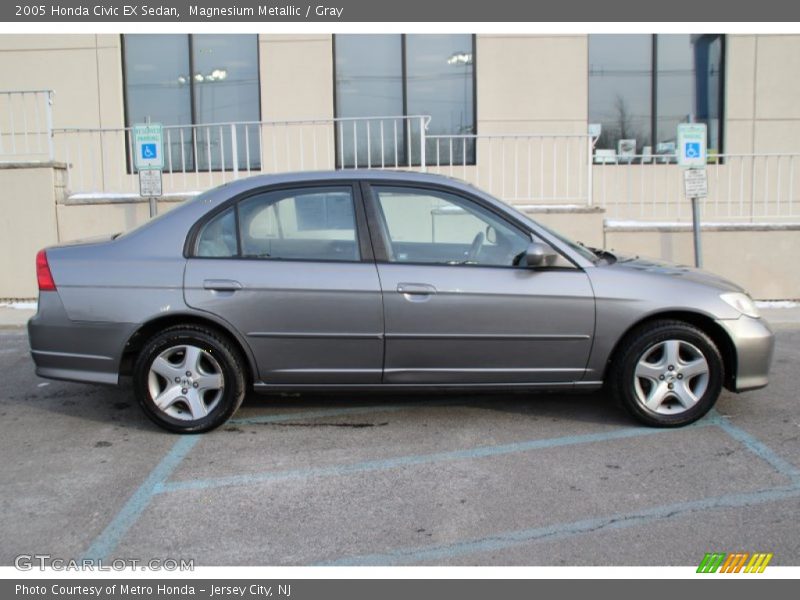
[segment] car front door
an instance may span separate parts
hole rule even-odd
[[[594,326],[594,296],[586,273],[561,256],[554,266],[543,268],[524,268],[514,264],[532,240],[531,234],[474,199],[437,188],[374,184],[364,187],[383,294],[385,326],[385,353],[384,382],[395,384],[515,384],[571,382],[583,378],[591,345]]]
[[[212,217],[199,228],[184,275],[185,300],[189,306],[216,314],[234,326],[243,335],[255,355],[261,381],[267,384],[368,384],[381,382],[383,355],[383,317],[380,285],[366,230],[366,223],[358,186],[336,184],[277,189],[269,188],[251,193]]]

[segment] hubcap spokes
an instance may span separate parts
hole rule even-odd
[[[224,388],[224,380],[219,363],[208,351],[192,345],[173,346],[159,354],[152,362],[148,378],[148,385],[150,396],[157,408],[164,413],[174,418],[191,421],[201,419],[214,409],[221,399]]]
[[[639,403],[647,410],[655,413],[668,415],[682,413],[694,406],[707,390],[709,378],[709,368],[707,360],[701,351],[691,343],[681,340],[667,340],[652,345],[641,355],[634,372],[634,392]]]

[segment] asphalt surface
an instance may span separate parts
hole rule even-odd
[[[23,329],[0,329],[0,482],[0,564],[11,565],[18,554],[47,554],[62,558],[193,558],[196,565],[432,564],[487,565],[697,565],[706,552],[773,552],[772,565],[800,565],[800,423],[797,380],[800,361],[800,323],[777,323],[778,345],[769,388],[740,395],[724,392],[713,415],[680,431],[640,428],[602,394],[589,395],[250,397],[230,424],[203,436],[177,436],[160,431],[144,417],[129,390],[47,381],[35,378]]]

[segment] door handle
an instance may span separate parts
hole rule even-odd
[[[242,284],[235,280],[219,279],[209,279],[203,281],[203,288],[208,290],[219,291],[234,291],[242,289]]]
[[[410,295],[429,295],[436,294],[437,290],[433,285],[421,283],[399,283],[396,288],[398,293]]]

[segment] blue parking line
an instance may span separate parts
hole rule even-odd
[[[200,479],[169,482],[169,477],[203,436],[185,436],[178,440],[86,551],[85,557],[97,559],[108,557],[147,507],[155,495],[168,492],[253,484],[316,477],[338,476],[440,462],[496,456],[557,447],[622,439],[666,432],[670,430],[641,427],[631,427],[600,433],[532,440],[508,444],[487,446],[421,455],[412,455],[324,467],[267,472],[207,479]],[[688,426],[692,428],[718,426],[782,474],[791,478],[795,485],[789,488],[778,488],[792,496],[798,488],[798,470],[754,437],[728,422],[713,411],[708,418]],[[399,411],[414,406],[451,405],[463,402],[451,399],[416,404],[380,405],[311,411],[235,419],[230,423],[247,424],[270,423],[348,415]],[[597,520],[590,520],[568,525],[579,532]],[[655,514],[641,517],[656,518]],[[764,494],[776,490],[765,490]],[[513,541],[513,536],[506,541]]]
[[[733,424],[714,411],[712,416],[714,423],[730,436],[742,444],[751,452],[769,464],[774,470],[788,478],[795,483],[800,482],[800,471],[798,468],[782,458],[773,450],[749,433]]]
[[[126,533],[146,509],[154,496],[182,461],[200,440],[203,435],[182,436],[165,455],[105,528],[93,541],[84,554],[85,558],[104,559],[110,556]],[[307,411],[234,420],[230,422],[245,423],[260,423],[277,422],[375,412],[383,412],[388,408],[393,411],[402,407],[393,405],[390,407],[375,405],[374,406],[356,407],[315,411]]]
[[[107,558],[113,551],[122,538],[148,506],[153,496],[153,492],[157,485],[166,480],[174,470],[199,441],[202,436],[196,435],[181,437],[152,471],[103,531],[97,536],[84,554],[84,558],[97,560]]]
[[[670,430],[645,427],[631,427],[606,432],[544,439],[530,440],[508,444],[484,446],[427,454],[419,454],[336,465],[254,473],[206,479],[197,479],[169,482],[159,482],[153,493],[160,493],[189,490],[199,490],[222,487],[248,485],[320,477],[332,477],[458,460],[483,458],[524,452],[535,450],[629,438],[668,432]],[[696,423],[688,427],[694,428],[710,426],[716,424],[710,420]]]
[[[665,519],[713,509],[745,507],[794,498],[800,496],[800,485],[794,485],[760,490],[753,492],[728,494],[692,501],[671,504],[598,518],[557,524],[542,527],[509,531],[485,537],[459,541],[453,543],[393,550],[389,552],[350,557],[320,563],[316,566],[343,566],[417,564],[428,561],[439,561],[477,553],[494,552],[541,541],[552,541],[591,533],[601,530],[617,530],[646,524]]]

